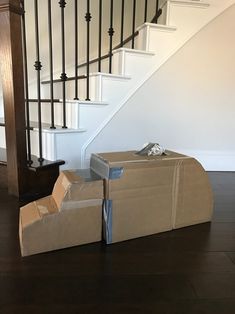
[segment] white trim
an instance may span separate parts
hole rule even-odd
[[[199,1],[196,2],[195,0],[194,1],[186,0],[168,0],[169,3],[174,5],[185,6],[189,6],[202,8],[206,8],[211,5],[210,4],[205,2]]]
[[[126,53],[135,54],[148,55],[152,56],[155,55],[155,52],[152,52],[143,50],[139,50],[128,48],[120,48],[115,50],[114,49],[113,54],[121,52]]]
[[[107,73],[95,72],[96,73],[92,73],[91,72],[90,77],[97,77],[95,76],[103,77],[107,77],[115,79],[126,80],[130,80],[131,78],[130,76],[126,76],[114,74]]]
[[[106,106],[110,104],[108,102],[98,101],[94,101],[78,100],[66,100],[66,103],[72,103],[76,104],[76,103],[81,106]],[[62,100],[59,101],[62,102]]]
[[[146,23],[143,24],[137,28],[137,31],[139,31],[146,27],[146,26],[150,26],[154,28],[159,30],[160,31],[172,32],[177,30],[177,27],[176,26],[172,26],[163,24],[155,24],[146,22]]]
[[[82,133],[88,131],[84,128],[74,129],[66,128],[68,129],[44,129],[46,128],[42,129],[42,133],[59,134],[76,133]],[[38,128],[33,128],[32,132],[38,132]]]
[[[200,150],[196,150],[184,149],[183,148],[177,149],[173,148],[172,150],[182,153],[195,158],[196,159],[200,162],[206,171],[235,171],[235,152],[227,151],[222,152],[213,150],[213,151]]]

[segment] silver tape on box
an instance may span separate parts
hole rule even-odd
[[[104,200],[103,205],[103,210],[104,228],[104,236],[107,244],[113,243],[112,242],[112,200]]]

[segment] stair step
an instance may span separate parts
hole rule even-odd
[[[115,49],[117,50],[113,51],[113,55],[114,54],[118,52],[124,52],[134,54],[147,55],[152,56],[156,54],[153,52],[151,52],[143,50],[136,49],[126,48],[118,48],[120,49]],[[157,24],[152,24],[155,25]]]
[[[99,76],[102,77],[117,79],[122,80],[130,80],[131,78],[131,76],[128,76],[116,74],[107,73],[99,72],[94,72],[96,73],[91,73],[90,76],[93,77]]]
[[[38,172],[36,171],[45,169],[52,168],[55,166],[60,166],[65,164],[65,161],[61,160],[52,161],[48,160],[45,159],[41,162],[38,161],[38,157],[33,155],[32,154],[31,159],[32,163],[28,166],[31,171]]]
[[[143,24],[139,27],[136,29],[139,31],[148,26],[154,29],[161,31],[169,32],[173,32],[177,30],[177,27],[175,26],[166,25],[162,24],[146,23]]]
[[[204,8],[206,8],[211,5],[210,4],[206,2],[202,1],[194,0],[168,0],[168,3],[179,5],[181,5],[186,6],[184,5],[190,6]]]
[[[155,54],[156,53],[144,50],[135,49],[123,48],[119,48],[113,52],[113,73],[121,74],[121,75],[126,77],[129,75],[131,76],[133,81],[136,77],[141,77],[147,70],[151,68],[152,64],[152,58]]]
[[[66,103],[75,104],[77,103],[78,104],[81,106],[87,106],[98,107],[107,106],[108,104],[108,102],[97,101],[93,101],[79,100],[66,100]]]
[[[177,29],[180,34],[185,33],[185,37],[187,33],[195,33],[198,28],[206,22],[207,18],[207,10],[210,5],[209,3],[203,1],[187,0],[167,0],[165,8],[166,12],[166,25],[177,25]]]
[[[90,106],[94,107],[101,108],[108,105],[108,102],[92,101],[84,101],[80,100],[66,99],[66,123],[68,128],[73,129],[80,129],[79,119],[80,121],[80,108],[86,106]],[[41,111],[42,113],[42,122],[44,123],[43,127],[48,130],[50,127],[51,108],[49,102],[48,104],[43,102]],[[63,117],[62,106],[63,108],[62,100],[59,99],[57,103],[55,103],[54,110],[55,115],[54,116],[54,120],[57,128],[63,126],[63,122],[62,115]],[[33,121],[37,121],[37,104],[32,102],[31,107],[31,112],[30,114],[32,123],[31,123],[30,127],[36,128],[39,126]]]
[[[83,133],[87,131],[85,128],[76,128],[78,129],[70,128],[62,128],[62,126],[56,125],[56,129],[51,129],[49,123],[42,123],[42,132],[45,133],[57,134],[70,133]],[[33,131],[34,131],[38,132],[38,126],[37,122],[31,121],[31,125],[35,125],[33,127]]]
[[[154,51],[158,59],[161,58],[161,52],[165,52],[168,48],[170,43],[171,43],[173,38],[177,32],[177,27],[168,25],[155,24],[151,23],[144,23],[139,29],[139,39],[138,37],[137,47],[138,47],[147,51]],[[161,43],[161,45],[158,44]]]

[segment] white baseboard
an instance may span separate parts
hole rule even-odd
[[[202,165],[206,171],[235,171],[235,150],[233,151],[206,151],[198,150],[176,149],[171,149],[173,150],[193,157],[199,161]]]

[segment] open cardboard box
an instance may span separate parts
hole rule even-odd
[[[93,242],[100,241],[102,236],[102,212],[103,190],[103,181],[96,175],[87,170],[82,170],[78,171],[62,171],[55,185],[52,195],[28,204],[20,209],[20,215],[19,232],[22,257],[25,256],[39,253]]]

